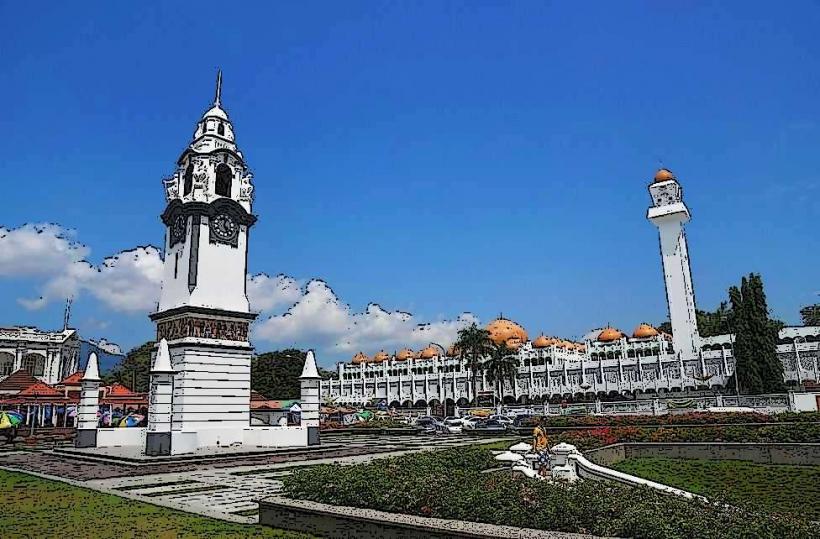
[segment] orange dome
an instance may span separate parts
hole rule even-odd
[[[438,349],[431,345],[430,345],[419,352],[417,357],[421,359],[431,359],[439,354]]]
[[[409,359],[414,357],[414,351],[408,348],[405,348],[398,352],[394,358],[398,361],[405,361]]]
[[[549,346],[551,340],[542,334],[534,340],[532,344],[533,348],[545,348]]]
[[[447,350],[447,354],[445,354],[449,357],[458,357],[461,353],[460,349],[455,346],[455,344],[452,344]]]
[[[389,359],[389,355],[383,350],[374,355],[372,361],[378,363],[380,363],[388,360]]]
[[[517,350],[521,347],[523,343],[522,340],[517,337],[513,337],[509,339],[508,339],[505,344],[509,349],[513,350]]]
[[[359,364],[368,362],[369,359],[367,355],[366,355],[361,352],[359,352],[353,356],[352,361],[353,364]]]
[[[674,174],[669,170],[665,168],[660,168],[656,173],[654,177],[654,182],[660,182],[672,180],[676,180]]]
[[[616,341],[625,335],[619,330],[611,327],[607,327],[600,332],[597,338],[598,342],[612,342]]]
[[[639,338],[639,339],[655,337],[659,335],[659,333],[657,329],[650,325],[645,323],[642,323],[636,327],[633,333],[633,338]]]
[[[497,344],[506,343],[510,346],[510,339],[517,339],[517,345],[514,341],[512,346],[520,346],[520,344],[529,340],[528,336],[523,327],[513,321],[502,318],[499,318],[489,323],[486,329],[490,335],[490,339]]]

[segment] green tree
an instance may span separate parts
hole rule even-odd
[[[482,367],[484,359],[493,352],[493,343],[487,330],[479,327],[474,323],[458,331],[457,339],[454,345],[458,352],[461,359],[466,360],[468,367],[473,372],[472,387],[472,395],[477,405],[477,383],[478,375]]]
[[[251,389],[269,398],[278,399],[300,399],[301,389],[299,378],[304,366],[306,352],[296,349],[287,349],[279,351],[267,352],[254,357],[251,362]],[[335,377],[335,373],[319,368],[319,374],[326,380]]]
[[[708,337],[727,334],[731,332],[729,325],[730,310],[727,302],[723,301],[715,311],[708,311],[696,310],[696,318],[700,337]]]
[[[740,288],[732,286],[729,290],[731,312],[728,318],[729,324],[735,335],[734,352],[739,389],[744,393],[761,393],[782,391],[785,386],[783,379],[784,369],[776,353],[777,333],[783,323],[770,318],[761,276],[752,272],[748,277],[742,277]]]
[[[496,387],[499,402],[503,402],[503,384],[506,380],[513,384],[517,372],[518,362],[516,352],[503,343],[493,345],[490,355],[484,360],[483,367],[487,374],[487,380]]]
[[[155,344],[152,340],[140,346],[135,348],[128,352],[124,358],[116,365],[112,368],[110,372],[104,375],[103,379],[106,384],[119,383],[137,392],[148,392],[150,380],[151,356]]]
[[[800,314],[803,325],[808,326],[820,326],[820,304],[815,304],[813,305],[809,305],[804,307],[800,310]]]

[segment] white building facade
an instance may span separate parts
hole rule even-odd
[[[0,328],[0,379],[22,368],[46,384],[54,385],[79,370],[80,339],[75,329],[50,332],[27,327],[14,327],[12,328]]]
[[[625,395],[639,397],[643,395],[694,394],[700,390],[734,393],[735,388],[726,386],[734,372],[733,335],[702,338],[698,334],[694,294],[684,225],[690,218],[679,183],[668,169],[660,169],[649,187],[652,203],[646,218],[659,229],[660,249],[672,335],[664,334],[648,324],[639,324],[630,335],[609,327],[590,332],[581,343],[541,336],[531,341],[522,326],[501,318],[490,323],[487,328],[494,342],[503,342],[517,351],[518,371],[513,383],[505,382],[502,390],[504,402],[536,403],[566,399],[612,398]],[[470,405],[476,397],[473,392],[494,391],[483,371],[473,371],[455,350],[432,345],[417,353],[407,349],[391,354],[382,351],[370,358],[359,352],[350,363],[338,363],[338,380],[321,381],[322,398],[341,403],[362,404],[377,400],[398,407],[423,407],[439,404]],[[784,366],[786,382],[792,385],[820,381],[820,327],[787,327],[780,331],[777,353]]]

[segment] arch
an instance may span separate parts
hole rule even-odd
[[[415,408],[425,408],[427,407],[427,403],[425,400],[419,399],[421,400],[417,400],[414,405]]]
[[[458,399],[456,403],[460,408],[467,407],[469,404],[469,400],[463,397]]]
[[[225,129],[224,126],[223,122],[219,122],[217,127],[217,131],[218,135],[224,136]]]
[[[389,408],[392,408],[397,409],[401,407],[401,403],[397,400],[390,401]]]
[[[502,400],[503,404],[511,405],[516,404],[516,399],[511,395],[505,395]]]
[[[412,408],[413,406],[413,402],[410,400],[406,400],[402,402],[401,407],[407,409]]]
[[[193,163],[189,163],[185,170],[184,174],[183,189],[183,195],[187,195],[190,194],[193,188],[193,172],[194,168]]]
[[[25,370],[34,376],[43,376],[45,369],[45,358],[43,355],[35,353],[30,353],[23,356],[21,366]]]
[[[232,181],[233,174],[229,166],[224,163],[220,163],[216,168],[216,173],[215,194],[219,196],[230,197],[231,195]]]
[[[12,373],[14,367],[15,355],[7,352],[0,352],[0,377],[8,375]]]

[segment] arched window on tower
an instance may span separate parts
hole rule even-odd
[[[217,131],[219,135],[224,135],[224,125],[221,121],[220,123],[219,121]]]
[[[215,194],[219,196],[230,197],[231,195],[232,179],[232,173],[230,167],[223,163],[220,163],[216,169],[216,175]]]
[[[184,174],[184,186],[183,195],[187,195],[191,193],[193,186],[193,170],[194,168],[191,162],[187,167]]]
[[[204,135],[207,130],[207,121],[203,120],[202,125],[202,132]]]

